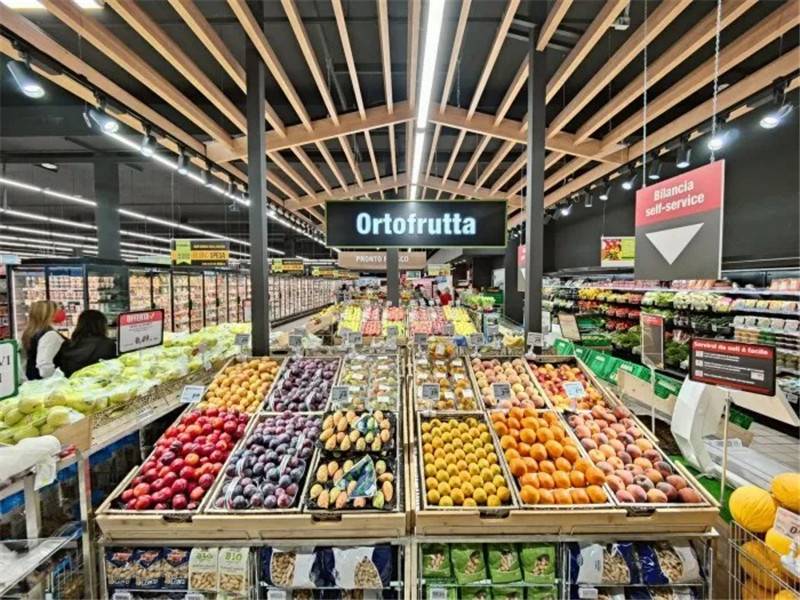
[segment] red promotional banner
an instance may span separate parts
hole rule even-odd
[[[638,190],[636,194],[636,244],[635,275],[637,279],[718,279],[720,270],[721,258],[722,211],[724,198],[724,161],[717,161]]]
[[[119,354],[139,350],[163,344],[164,320],[164,309],[155,309],[157,310],[128,312],[119,314],[117,336]]]
[[[517,291],[521,292],[525,292],[527,288],[526,285],[525,274],[526,252],[526,244],[522,243],[517,247],[517,262],[518,270],[517,268],[518,280]]]

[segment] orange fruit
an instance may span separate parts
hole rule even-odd
[[[520,437],[521,441],[530,444],[536,443],[537,439],[536,431],[533,429],[526,426],[526,427],[520,430]]]
[[[521,425],[523,430],[528,429],[536,430],[538,427],[538,423],[536,419],[530,417],[526,417],[521,420]],[[535,435],[535,430],[534,433]]]
[[[555,466],[553,462],[549,460],[539,461],[539,467],[540,471],[546,473],[553,474],[556,470]]]
[[[516,440],[510,435],[503,435],[500,440],[501,447],[505,450],[511,448],[516,448]]]
[[[556,470],[561,471],[568,473],[572,471],[572,467],[571,463],[562,456],[556,459],[555,462]]]
[[[594,467],[590,460],[582,457],[579,457],[574,463],[574,468],[585,473],[590,467]]]
[[[509,417],[506,422],[510,430],[511,429],[515,429],[519,430],[521,427],[520,421],[517,418],[513,417]]]
[[[520,419],[524,417],[524,411],[519,407],[512,407],[509,411],[509,416],[514,419],[516,420]]]
[[[528,406],[527,406],[523,409],[523,413],[526,418],[535,417],[536,415],[536,409],[532,407]]]
[[[558,423],[558,416],[554,413],[556,412],[545,412],[544,415],[544,420],[549,424],[554,424]]]
[[[569,461],[573,465],[580,456],[579,452],[576,447],[569,445],[564,445],[562,457]]]
[[[510,449],[505,450],[504,454],[506,458],[506,460],[510,462],[512,460],[518,458],[520,458],[520,454],[517,449],[513,448],[508,448]]]
[[[526,466],[527,472],[538,472],[538,462],[530,457],[523,457],[522,459]]]
[[[548,427],[544,427],[537,430],[537,437],[540,442],[544,443],[550,440],[553,440],[554,438],[552,431]]]
[[[539,504],[555,504],[555,499],[552,492],[546,489],[539,489]]]
[[[489,413],[490,419],[494,422],[500,421],[504,421],[505,419],[505,415],[500,411],[494,411]]]
[[[552,489],[556,486],[552,476],[545,472],[539,472],[538,475],[539,487],[546,489]]]
[[[603,471],[597,467],[591,465],[585,472],[586,480],[589,484],[594,485],[600,485],[604,484],[606,479]]]
[[[518,428],[510,428],[509,431],[509,435],[513,437],[515,441],[519,441],[520,432]]]
[[[521,477],[527,473],[527,469],[525,464],[523,460],[519,459],[515,459],[509,462],[509,466],[511,473],[516,477]]]
[[[573,502],[570,494],[568,490],[564,489],[556,489],[553,493],[554,498],[556,504],[563,505],[571,505]]]
[[[553,459],[559,458],[563,453],[563,449],[562,445],[558,442],[554,440],[549,440],[545,443],[545,447],[549,456]]]
[[[526,473],[518,480],[522,486],[528,486],[536,488],[540,487],[539,479],[537,473]]]
[[[544,444],[538,443],[532,445],[529,453],[530,457],[538,461],[542,461],[547,459],[547,452]]]
[[[493,427],[498,436],[502,436],[508,433],[508,429],[505,423],[499,421],[493,422]]]
[[[585,490],[576,488],[571,490],[570,489],[570,493],[573,503],[578,504],[590,504],[590,498]]]
[[[568,474],[562,471],[557,471],[553,473],[553,479],[557,488],[565,489],[570,487],[570,478]]]
[[[530,455],[530,451],[531,447],[529,444],[522,442],[521,441],[518,445],[518,450],[521,456],[525,457]]]
[[[600,486],[592,485],[585,489],[587,493],[591,502],[601,504],[599,503],[604,503],[607,501],[606,494]]]
[[[572,486],[576,488],[582,488],[586,486],[585,476],[583,472],[579,471],[571,471],[569,474],[570,481]]]
[[[523,503],[528,504],[538,504],[540,497],[540,491],[532,486],[523,486],[520,491],[520,497]]]

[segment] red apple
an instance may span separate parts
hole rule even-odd
[[[212,463],[218,463],[223,461],[225,457],[224,453],[219,450],[215,449],[209,454],[209,458]]]
[[[188,501],[185,495],[181,494],[177,494],[171,499],[172,508],[176,510],[182,510],[186,509]]]
[[[190,466],[185,466],[180,470],[179,475],[180,477],[187,480],[193,480],[195,477],[195,469]]]
[[[223,428],[224,432],[232,436],[235,434],[237,427],[237,422],[232,420],[227,420],[224,424]]]
[[[187,479],[180,478],[175,480],[171,486],[171,491],[172,489],[173,494],[177,495],[182,493],[186,491],[187,487]]]
[[[227,452],[230,446],[228,441],[221,439],[215,445],[216,449],[223,453]]]
[[[198,482],[201,487],[205,489],[209,489],[214,482],[215,477],[209,473],[204,473],[198,480]]]
[[[132,489],[127,489],[122,492],[121,496],[120,496],[122,501],[127,503],[128,502],[133,498],[134,498],[134,493]]]
[[[186,507],[188,511],[189,510],[196,510],[198,507],[198,503],[196,502],[189,502]]]
[[[138,499],[134,498],[133,498],[127,502],[125,506],[126,511],[127,510],[135,510],[136,502],[137,504]]]
[[[144,495],[138,497],[135,502],[134,506],[135,510],[146,510],[150,508],[152,503],[152,498],[148,495]]]
[[[151,490],[156,491],[161,490],[164,486],[164,479],[160,478],[156,478],[151,484]]]
[[[185,462],[183,458],[176,458],[170,465],[170,467],[174,472],[178,472],[185,466]]]
[[[155,510],[167,510],[167,505],[163,503],[157,503],[154,507]]]
[[[138,483],[133,489],[133,496],[137,498],[141,497],[141,496],[149,494],[150,490],[150,485],[147,483]]]
[[[195,501],[199,501],[204,495],[206,490],[200,486],[196,486],[190,493],[190,498]]]

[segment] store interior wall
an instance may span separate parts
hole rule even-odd
[[[762,107],[731,123],[729,145],[716,156],[726,160],[723,232],[723,268],[767,268],[778,258],[798,258],[800,254],[800,199],[798,195],[800,185],[798,169],[800,145],[797,134],[800,118],[796,109],[776,129],[766,130],[759,126],[759,121],[769,108]],[[601,235],[634,235],[635,190],[625,191],[618,183],[612,187],[610,199],[605,203],[595,199],[591,209],[575,204],[569,217],[562,217],[545,227],[544,271],[549,272],[573,268],[599,266],[600,239]],[[708,163],[707,135],[694,140],[692,153],[693,167]],[[671,153],[665,157],[673,163],[664,165],[663,178],[672,177],[680,172],[674,164],[675,154]]]
[[[503,259],[503,264],[505,271],[504,312],[507,318],[521,324],[523,317],[524,299],[524,295],[518,291],[518,282],[517,249],[522,238],[509,238],[508,244]]]

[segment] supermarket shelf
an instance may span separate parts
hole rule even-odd
[[[3,575],[0,581],[0,597],[12,589],[33,571],[72,541],[71,537],[55,537],[35,540],[36,544],[34,548],[26,553],[17,557],[13,562],[3,561]],[[14,551],[13,545],[31,544],[32,540],[10,540],[2,543],[6,549]]]
[[[607,286],[586,284],[581,286],[549,285],[544,285],[542,289],[563,289],[578,290],[586,288],[615,291],[640,293],[653,292],[705,292],[721,294],[741,295],[752,296],[787,296],[800,298],[800,291],[791,291],[766,289],[730,288],[693,289],[687,288],[667,288],[663,287],[653,288],[643,288],[619,286]]]

